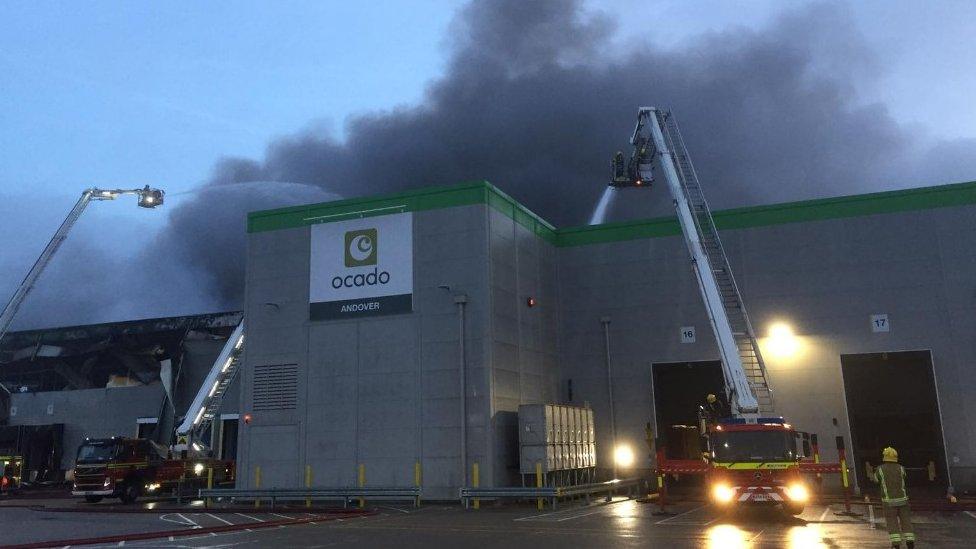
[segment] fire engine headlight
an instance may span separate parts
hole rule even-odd
[[[806,502],[809,498],[809,493],[807,487],[802,484],[798,483],[789,486],[786,491],[788,496],[792,501],[801,502]]]
[[[103,487],[106,488],[110,488],[112,484],[112,478],[108,477],[104,479],[103,483]]]
[[[718,483],[713,486],[712,491],[712,495],[714,500],[719,503],[727,503],[733,500],[735,492],[731,487],[723,483]]]
[[[203,464],[201,463],[196,463],[193,470],[196,475],[201,475],[205,468]]]

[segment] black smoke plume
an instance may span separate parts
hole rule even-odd
[[[959,181],[976,175],[975,141],[925,142],[894,120],[883,104],[862,102],[857,88],[875,83],[882,71],[842,5],[814,4],[788,11],[760,31],[738,28],[708,33],[662,49],[639,43],[620,48],[612,15],[586,12],[578,0],[474,0],[458,13],[450,31],[448,67],[443,77],[431,82],[421,103],[351,118],[343,141],[321,132],[307,131],[271,143],[263,160],[229,159],[219,162],[210,181],[194,200],[177,208],[155,247],[154,257],[166,257],[194,276],[176,284],[166,275],[156,275],[164,290],[153,311],[233,309],[241,307],[244,265],[244,212],[335,195],[351,197],[486,178],[559,227],[585,223],[606,182],[610,154],[625,147],[639,105],[673,108],[712,205],[719,208]],[[667,200],[658,189],[642,200],[619,201],[610,219],[660,213]],[[670,22],[646,20],[647,32]]]

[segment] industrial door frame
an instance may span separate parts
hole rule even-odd
[[[663,360],[659,361],[653,360],[650,361],[650,379],[651,415],[653,423],[654,434],[655,440],[660,434],[658,427],[658,405],[656,392],[655,373],[656,366],[661,365],[693,364],[700,363],[718,363],[721,371],[721,358],[715,357],[716,358],[685,360]]]
[[[843,359],[845,355],[851,356],[879,354],[893,354],[897,353],[922,352],[929,353],[929,366],[931,371],[936,402],[936,409],[939,419],[939,433],[942,442],[943,458],[946,475],[947,488],[951,491],[953,486],[949,461],[948,449],[946,441],[938,377],[936,373],[935,362],[935,354],[931,348],[916,348],[914,349],[884,350],[853,352],[842,352],[838,354],[841,383],[844,396],[844,403],[851,448],[851,458],[854,459],[853,427],[849,410],[846,380],[844,376]],[[858,485],[858,475],[854,474],[853,479]]]

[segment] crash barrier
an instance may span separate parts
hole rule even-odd
[[[644,479],[634,478],[632,479],[620,479],[604,482],[561,487],[555,486],[517,487],[492,487],[488,488],[468,487],[461,488],[459,495],[465,508],[469,508],[471,502],[486,498],[500,499],[504,498],[515,499],[535,499],[539,501],[548,501],[551,508],[555,509],[559,498],[582,496],[589,502],[591,497],[595,495],[604,495],[605,501],[610,501],[615,493],[626,491],[628,497],[633,497],[640,492],[642,488],[646,488]]]
[[[709,462],[702,460],[687,460],[667,459],[666,454],[666,446],[664,437],[658,437],[657,442],[656,461],[657,459],[656,477],[658,492],[658,510],[653,514],[662,515],[668,515],[668,486],[667,477],[681,475],[706,475],[713,471],[714,467]],[[801,473],[815,476],[818,485],[822,485],[822,475],[827,474],[840,474],[843,490],[844,512],[837,514],[855,516],[860,516],[851,510],[851,489],[849,479],[849,470],[843,436],[836,436],[836,444],[839,459],[837,463],[821,463],[817,435],[811,435],[813,453],[812,460],[797,462],[796,466]]]
[[[259,501],[269,501],[273,510],[278,501],[343,501],[343,507],[348,507],[351,500],[358,500],[360,506],[364,505],[365,501],[370,500],[401,501],[411,501],[418,507],[422,491],[420,487],[342,487],[340,488],[288,489],[203,489],[199,490],[199,497],[204,498],[208,501],[212,498],[229,498]]]

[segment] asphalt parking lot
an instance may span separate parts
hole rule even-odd
[[[882,519],[870,513],[855,517],[840,516],[841,506],[812,505],[799,517],[788,517],[773,511],[756,511],[730,516],[719,515],[709,507],[689,502],[675,506],[673,515],[656,515],[656,506],[629,500],[618,500],[612,503],[538,511],[531,505],[484,506],[481,510],[465,510],[455,505],[426,505],[417,509],[408,506],[386,505],[375,507],[376,515],[318,518],[314,514],[296,511],[212,512],[197,507],[178,512],[142,513],[70,513],[0,507],[0,524],[17,526],[11,529],[4,527],[3,545],[134,532],[158,532],[184,528],[192,535],[124,542],[124,547],[395,547],[399,549],[446,547],[530,548],[535,549],[575,547],[704,547],[709,548],[784,547],[800,548],[817,547],[888,547],[888,542]],[[966,547],[976,538],[976,513],[916,513],[919,547]],[[310,520],[299,524],[266,528],[248,527],[287,519]],[[227,532],[206,532],[207,528],[241,524],[244,529]],[[95,547],[121,546],[117,541]]]

